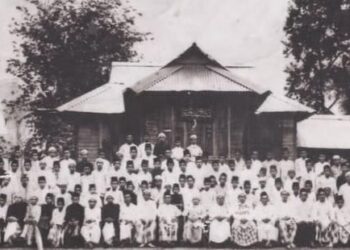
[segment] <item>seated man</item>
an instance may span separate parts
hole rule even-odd
[[[4,238],[4,242],[10,244],[8,245],[13,245],[15,242],[19,237],[22,230],[23,225],[25,216],[26,215],[27,205],[28,204],[23,201],[23,197],[18,194],[15,194],[14,201],[15,202],[8,207],[6,219],[7,223],[5,230]]]
[[[348,207],[344,206],[344,199],[341,195],[336,197],[335,218],[335,226],[336,228],[335,233],[335,237],[334,242],[341,246],[345,246],[349,243],[350,233],[350,212]]]
[[[65,198],[61,197],[57,199],[57,207],[53,210],[52,217],[50,223],[51,227],[48,236],[48,240],[54,248],[55,247],[59,247],[63,245],[63,233],[64,233],[63,229],[65,213]]]
[[[277,217],[277,224],[278,226],[281,243],[288,248],[293,248],[295,247],[294,243],[294,239],[296,234],[297,229],[297,225],[295,219],[296,208],[294,203],[292,203],[289,199],[289,192],[285,190],[284,189],[281,193],[281,198],[282,198],[280,203],[275,204],[275,206]]]
[[[72,204],[68,205],[66,209],[66,214],[64,219],[65,227],[64,242],[66,246],[71,247],[81,247],[83,242],[83,240],[80,234],[80,230],[84,220],[84,208],[83,206],[79,204],[80,198],[78,193],[73,193],[72,196]]]
[[[223,245],[227,243],[231,235],[230,226],[230,219],[231,215],[229,211],[227,206],[225,204],[225,196],[222,194],[218,194],[216,198],[216,204],[211,207],[209,211],[210,222],[209,233],[209,242],[211,245],[218,246]]]
[[[192,244],[196,244],[201,242],[202,241],[202,237],[204,226],[204,221],[207,215],[206,210],[206,209],[201,203],[200,205],[200,201],[199,194],[198,196],[194,196],[192,199],[192,205],[188,207],[188,208],[185,213],[186,218],[186,222],[184,228],[184,235],[183,237],[185,241]]]
[[[157,212],[159,220],[159,241],[162,243],[170,244],[170,245],[176,242],[177,241],[178,219],[181,214],[181,212],[176,206],[171,204],[171,196],[169,192],[165,192],[163,197],[164,201],[164,203],[159,205],[158,212]]]
[[[26,243],[28,247],[33,245],[33,238],[35,238],[35,240],[38,250],[43,249],[43,243],[39,228],[38,227],[38,223],[40,218],[41,212],[41,207],[38,203],[38,197],[34,195],[33,194],[30,199],[25,218],[24,219],[24,227],[21,236],[22,238],[26,239]]]
[[[119,239],[117,237],[119,234],[119,216],[120,208],[119,204],[115,204],[114,201],[114,197],[112,193],[108,194],[107,194],[106,200],[106,204],[102,207],[102,233],[104,241],[104,243],[108,245],[108,246],[112,246],[115,239]]]
[[[260,201],[258,205],[256,206],[255,211],[255,219],[257,223],[258,230],[258,234],[259,242],[265,247],[271,247],[273,243],[277,241],[278,235],[278,231],[276,227],[275,226],[275,221],[276,213],[275,209],[269,202],[269,198],[267,193],[263,191],[260,195]]]
[[[97,199],[99,198],[94,197],[90,197],[88,201],[88,205],[84,210],[84,221],[83,225],[81,229],[81,233],[84,239],[87,246],[91,248],[95,246],[100,242],[101,234],[100,224],[101,220],[101,208],[97,206]]]
[[[133,233],[135,229],[136,217],[138,210],[137,212],[137,207],[132,202],[131,192],[127,190],[124,193],[124,203],[120,208],[120,241],[122,246],[134,244],[134,235]]]
[[[238,196],[238,202],[234,203],[233,208],[233,222],[232,226],[233,242],[237,245],[242,247],[246,247],[254,245],[258,240],[257,227],[254,221],[253,212],[253,208],[251,204],[247,202],[246,194],[242,191]]]
[[[156,220],[157,214],[157,210],[155,201],[151,200],[151,194],[149,190],[144,190],[142,194],[143,197],[138,204],[137,209],[138,209],[138,213],[136,225],[136,240],[140,245],[140,247],[155,247],[152,243],[155,239]]]
[[[295,244],[299,247],[309,247],[314,245],[315,233],[315,226],[313,222],[312,214],[313,200],[309,196],[307,189],[300,189],[300,198],[296,202],[295,207],[298,209],[296,215],[295,213],[295,217],[297,224],[297,230],[295,238]]]
[[[326,201],[326,194],[324,189],[320,188],[318,191],[318,199],[314,205],[312,211],[313,215],[313,219],[316,224],[316,241],[319,245],[323,246],[327,246],[329,247],[333,246],[332,237],[332,232],[334,229],[334,209],[332,203]]]

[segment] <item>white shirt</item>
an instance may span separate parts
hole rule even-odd
[[[68,158],[70,159],[62,159],[60,162],[60,171],[66,174],[70,173],[69,172],[69,165],[74,164],[76,165],[76,161],[74,159]]]
[[[327,178],[325,175],[320,175],[316,180],[316,189],[323,188],[331,188],[332,194],[335,194],[337,191],[336,180],[335,178],[330,176],[330,177]]]
[[[317,176],[321,175],[323,173],[324,167],[325,165],[329,165],[329,163],[327,162],[317,162],[315,165],[315,172]]]
[[[123,155],[123,159],[128,158],[130,158],[130,148],[134,146],[137,148],[136,144],[130,144],[124,143],[126,144],[121,145],[118,152],[119,153]]]
[[[203,154],[203,152],[200,146],[196,144],[192,144],[187,147],[187,148],[190,152],[191,156],[195,158],[195,157],[202,156]]]
[[[139,205],[138,203],[138,205],[137,208],[139,212],[138,213],[138,219],[142,219],[148,221],[156,221],[157,211],[156,203],[152,200],[145,201],[143,198]]]
[[[174,147],[171,152],[172,156],[172,158],[178,160],[178,161],[182,159],[184,156],[184,148],[180,147]]]
[[[52,170],[53,166],[53,164],[55,161],[59,161],[59,157],[56,156],[56,157],[47,156],[43,158],[42,161],[44,161],[46,163],[46,167],[48,170]]]
[[[157,214],[160,220],[164,220],[168,222],[171,222],[171,220],[175,219],[179,216],[181,215],[181,211],[174,205],[168,204],[160,204],[158,210],[157,209]]]
[[[63,225],[66,212],[64,207],[61,211],[57,208],[56,207],[53,211],[51,222],[51,224],[58,225]],[[64,205],[67,206],[67,205],[68,204]]]
[[[133,204],[131,203],[128,205],[124,204],[121,206],[120,207],[120,220],[125,221],[129,221],[133,222],[137,220],[138,219],[136,215],[137,215],[139,211],[137,207]]]
[[[288,159],[289,160],[286,160],[282,159],[279,163],[280,173],[281,171],[281,176],[282,180],[286,180],[288,175],[288,171],[291,170],[295,170],[294,162],[293,161]]]
[[[296,176],[299,177],[303,175],[305,173],[306,169],[306,163],[304,158],[299,158],[295,160],[295,164]]]
[[[275,207],[270,204],[263,205],[260,201],[259,203],[255,208],[254,212],[255,218],[258,222],[262,222],[262,220],[266,219],[270,219],[269,225],[270,224],[274,224],[276,217],[276,211]]]
[[[313,203],[309,197],[304,203],[301,199],[296,200],[295,205],[297,212],[295,218],[297,222],[310,222],[313,220],[312,213]]]
[[[84,223],[86,223],[90,220],[92,220],[94,224],[99,224],[101,221],[101,209],[99,207],[95,206],[94,208],[90,208],[88,205],[86,208],[85,206],[84,212],[85,216],[84,217]]]
[[[149,142],[144,142],[142,143],[138,146],[138,153],[139,157],[144,158],[146,155],[145,146],[146,144],[150,144],[151,145],[152,153],[153,155],[154,146],[155,145]]]

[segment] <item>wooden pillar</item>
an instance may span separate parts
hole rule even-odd
[[[291,157],[294,158],[296,157],[296,123],[295,116],[293,115],[286,115],[288,116],[284,116],[281,120],[282,138],[282,147],[284,148],[288,148],[290,152]]]
[[[175,109],[173,104],[171,104],[171,115],[170,119],[171,119],[170,123],[171,129],[170,127],[171,131],[171,145],[174,145],[175,139],[175,121],[176,123],[175,116]]]
[[[231,152],[231,108],[230,104],[228,104],[227,109],[227,150],[228,148],[227,157],[230,158],[231,158],[232,153]]]

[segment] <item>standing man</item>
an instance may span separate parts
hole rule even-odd
[[[282,180],[284,181],[287,179],[289,170],[293,169],[294,171],[295,169],[294,163],[290,158],[290,154],[288,149],[286,148],[284,148],[283,151],[283,153],[281,161],[279,163],[279,172],[280,170]]]
[[[154,151],[154,155],[158,157],[163,156],[165,155],[165,151],[169,149],[170,151],[170,146],[168,145],[166,141],[166,137],[165,133],[161,132],[158,136],[158,140],[156,144],[155,143]]]
[[[122,157],[125,158],[130,158],[130,148],[132,147],[136,147],[137,149],[137,145],[135,144],[134,143],[134,138],[132,134],[128,134],[126,137],[126,140],[124,144],[120,146],[118,153],[124,156]]]

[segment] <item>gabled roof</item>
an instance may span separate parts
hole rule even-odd
[[[289,112],[302,112],[311,113],[315,112],[313,109],[296,101],[291,99],[284,96],[278,96],[274,94],[271,93],[260,106],[256,111],[255,114],[268,113]]]
[[[205,53],[194,43],[194,44],[179,56],[157,71],[150,75],[138,81],[130,87],[134,92],[139,93],[146,91],[214,91],[237,92],[254,92],[261,94],[268,91],[250,82],[235,75],[215,60]]]
[[[298,122],[297,127],[297,143],[298,147],[313,148],[340,149],[350,149],[350,116],[324,115],[314,115],[302,121]]]
[[[72,100],[64,104],[57,108],[57,111],[62,112],[72,112],[91,113],[112,114],[116,114],[125,112],[124,99],[123,95],[125,87],[123,85],[115,83],[107,83]]]

